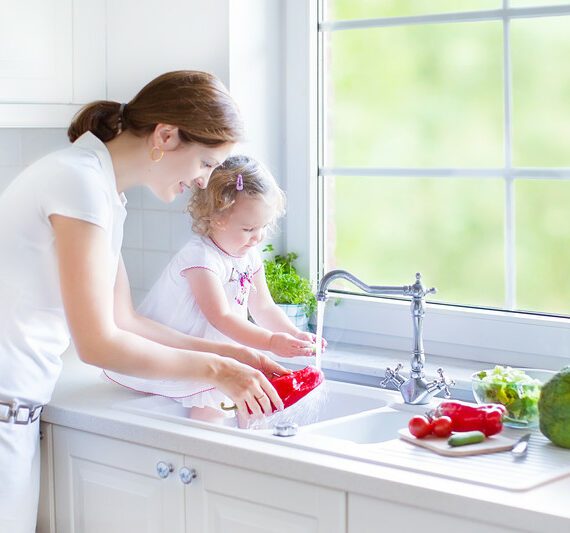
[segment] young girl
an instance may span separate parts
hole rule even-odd
[[[243,155],[229,157],[224,163],[213,171],[208,188],[195,190],[187,207],[193,221],[193,233],[189,241],[173,258],[140,306],[139,313],[190,335],[218,341],[234,341],[256,349],[265,350],[284,357],[313,354],[314,335],[297,329],[272,299],[267,286],[262,262],[257,246],[264,238],[267,231],[284,212],[284,195],[268,170],[251,158]],[[121,384],[140,391],[164,395],[177,399],[187,406],[220,408],[220,403],[227,400],[223,394],[209,386],[195,382],[144,380],[107,372],[107,377]],[[269,404],[269,399],[265,396],[258,399],[262,405]],[[255,323],[248,321],[248,311]]]

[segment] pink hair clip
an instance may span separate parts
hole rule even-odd
[[[236,184],[236,190],[238,191],[242,191],[243,189],[243,176],[240,174],[237,175]]]

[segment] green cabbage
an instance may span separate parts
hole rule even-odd
[[[570,365],[560,371],[549,381],[543,386],[539,402],[540,421],[539,422],[540,431],[556,445],[566,448],[570,448]]]

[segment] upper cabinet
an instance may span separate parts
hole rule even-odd
[[[181,69],[205,70],[217,74],[227,85],[229,77],[229,0],[164,0],[159,3],[148,0],[27,0],[23,2],[0,0],[0,127],[67,127],[71,119],[84,103],[100,99],[108,99],[123,102],[130,100],[143,85],[161,73]]]
[[[105,2],[94,2],[87,0],[27,0],[23,2],[0,0],[3,15],[0,19],[0,119],[0,127],[66,127],[75,112],[86,102],[105,97],[106,89],[105,69],[106,65]]]

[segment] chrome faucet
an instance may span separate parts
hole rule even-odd
[[[327,301],[327,288],[334,280],[342,278],[352,283],[368,294],[379,295],[392,295],[411,296],[411,310],[413,322],[413,349],[410,374],[407,379],[399,374],[403,366],[400,362],[394,370],[387,368],[380,386],[385,388],[390,384],[394,385],[401,393],[405,403],[412,404],[427,404],[442,389],[446,398],[451,396],[449,387],[455,384],[453,380],[445,378],[443,369],[438,369],[439,377],[431,382],[426,381],[423,369],[425,362],[423,343],[423,320],[425,313],[425,295],[436,292],[435,288],[426,289],[421,282],[421,274],[416,272],[416,280],[413,285],[395,286],[369,286],[345,270],[334,270],[327,273],[320,282],[317,294],[317,301]]]

